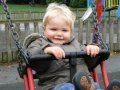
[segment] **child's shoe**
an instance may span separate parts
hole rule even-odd
[[[78,73],[77,72],[73,78],[73,82],[77,90],[97,90],[94,85],[91,81],[88,75],[86,74],[88,73],[82,72],[83,73],[79,72]]]
[[[114,80],[111,82],[110,83],[106,89],[104,90],[120,90],[120,81],[116,80]]]

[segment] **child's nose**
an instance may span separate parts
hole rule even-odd
[[[62,35],[62,33],[63,32],[59,31],[58,30],[57,35]]]

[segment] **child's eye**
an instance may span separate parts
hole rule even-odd
[[[61,31],[66,32],[69,31],[65,29]]]
[[[55,29],[51,29],[49,30],[56,31],[56,29]]]

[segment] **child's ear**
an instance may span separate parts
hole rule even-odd
[[[44,31],[45,30],[45,26],[42,26],[42,30]]]
[[[42,30],[44,33],[45,29],[45,26],[42,26]]]

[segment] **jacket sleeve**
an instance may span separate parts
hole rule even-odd
[[[61,45],[61,48],[66,52],[81,52],[79,51],[84,50],[85,47],[80,44],[75,38],[74,40],[72,40],[69,44]]]
[[[31,55],[40,54],[40,53],[44,53],[43,50],[44,48],[50,45],[47,41],[42,38],[38,38],[40,39],[37,39],[30,44],[27,48],[28,53]]]

